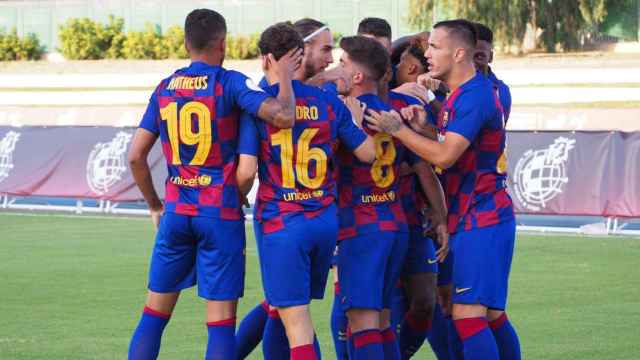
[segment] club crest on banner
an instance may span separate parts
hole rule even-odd
[[[14,166],[13,161],[13,153],[15,149],[16,144],[20,137],[20,133],[9,131],[0,142],[0,182],[6,179],[9,175]]]
[[[532,211],[539,211],[545,208],[550,200],[562,193],[565,186],[569,181],[566,171],[566,166],[568,159],[569,153],[575,146],[576,140],[563,137],[555,138],[554,143],[544,149],[530,149],[524,153],[522,157],[518,160],[513,176],[513,185],[517,198],[524,207]]]
[[[86,176],[89,187],[96,195],[103,195],[108,192],[111,187],[121,180],[122,175],[127,169],[125,155],[128,143],[130,142],[132,135],[122,131],[117,133],[111,141],[106,143],[97,143],[91,152],[88,159]]]

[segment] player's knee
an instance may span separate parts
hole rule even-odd
[[[412,302],[411,308],[411,312],[414,317],[421,319],[431,319],[435,310],[436,298],[429,296],[417,298]]]

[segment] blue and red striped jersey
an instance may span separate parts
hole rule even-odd
[[[500,160],[504,155],[506,136],[504,116],[496,93],[491,82],[479,73],[476,76],[451,93],[443,105],[438,118],[438,130],[440,139],[446,137],[448,132],[454,132],[466,138],[471,144],[451,168],[443,170],[442,176],[448,208],[448,232],[452,233],[490,226],[513,219],[514,215],[512,201],[507,191],[506,181],[507,177],[506,169],[498,166]]]
[[[423,222],[422,210],[426,203],[422,191],[419,191],[417,177],[413,171],[408,173],[402,174],[400,178],[399,191],[398,191],[408,224],[414,226],[421,226]],[[403,94],[391,91],[389,94],[389,102],[392,108],[398,112],[403,108],[412,105],[422,105],[422,103],[416,98]],[[416,159],[409,162],[410,167],[417,160],[417,156],[413,155],[407,148],[408,159]],[[429,108],[426,109],[428,116],[432,116]]]
[[[190,66],[179,70],[159,83],[151,97],[146,111],[139,126],[159,136],[167,163],[168,173],[165,195],[165,211],[186,215],[212,217],[232,220],[242,218],[240,199],[235,174],[237,163],[236,151],[240,110],[256,115],[262,102],[270,96],[253,84],[251,80],[241,73],[200,62],[193,62]]]
[[[376,160],[371,164],[361,162],[349,151],[341,147],[338,152],[338,160],[339,170],[338,174],[339,236],[340,240],[372,232],[385,231],[408,231],[406,219],[398,194],[400,166],[405,159],[405,147],[398,141],[388,134],[375,132],[367,128],[365,123],[365,131],[374,138],[376,149]],[[376,95],[367,94],[357,97],[360,101],[366,104],[368,109],[379,111],[388,111],[392,108]]]
[[[243,114],[241,121],[240,137],[238,153],[258,156],[259,185],[255,210],[255,218],[263,224],[263,229],[265,233],[281,230],[284,226],[284,217],[290,214],[298,213],[310,218],[315,216],[334,202],[336,197],[335,154],[339,142],[351,152],[366,140],[366,134],[354,124],[351,113],[336,95],[298,81],[293,81],[293,88],[296,99],[296,122],[292,129],[278,129],[252,116]],[[278,84],[264,89],[268,94],[278,94]]]
[[[497,78],[494,72],[489,68],[489,72],[486,77],[491,81],[498,95],[505,117],[505,123],[508,122],[510,115],[512,100],[510,90],[508,86],[501,80]]]

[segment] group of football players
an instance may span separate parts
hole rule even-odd
[[[257,86],[243,73],[224,69],[226,21],[217,11],[197,8],[185,20],[185,44],[192,62],[160,82],[154,91],[131,146],[129,160],[132,173],[150,209],[157,233],[150,264],[147,301],[129,347],[129,359],[156,359],[162,336],[182,289],[198,285],[198,295],[207,300],[208,340],[205,359],[244,359],[261,341],[264,359],[321,359],[310,310],[311,299],[322,299],[331,267],[335,292],[330,324],[338,359],[410,359],[427,340],[438,359],[520,359],[519,339],[505,312],[508,280],[515,239],[515,224],[511,200],[506,190],[505,126],[511,106],[509,88],[491,71],[493,33],[486,26],[460,19],[438,22],[430,31],[392,41],[391,26],[382,18],[366,18],[360,22],[356,36],[343,37],[338,44],[343,51],[338,64],[332,68],[334,44],[329,26],[311,18],[274,24],[261,33],[258,45],[264,77]],[[242,207],[257,175],[259,182],[253,220],[265,300],[246,315],[236,331],[236,305],[244,290],[245,260],[245,225]],[[167,164],[168,174],[163,202],[153,187],[147,156],[159,137]]]

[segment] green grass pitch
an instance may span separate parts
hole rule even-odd
[[[0,359],[124,359],[131,334],[139,318],[145,297],[147,269],[154,232],[149,219],[77,218],[42,215],[26,216],[0,213]],[[640,239],[613,237],[604,238],[550,235],[519,235],[512,271],[508,314],[519,331],[524,359],[640,359]],[[160,359],[203,359],[206,338],[204,302],[191,289],[183,293],[170,324],[166,329]],[[248,263],[245,296],[241,301],[239,319],[262,298],[254,238],[249,230],[247,245]],[[312,311],[325,359],[334,359],[329,323],[332,292],[328,290],[326,300],[312,304]],[[433,359],[427,345],[415,359]],[[259,348],[250,358],[262,359]]]

